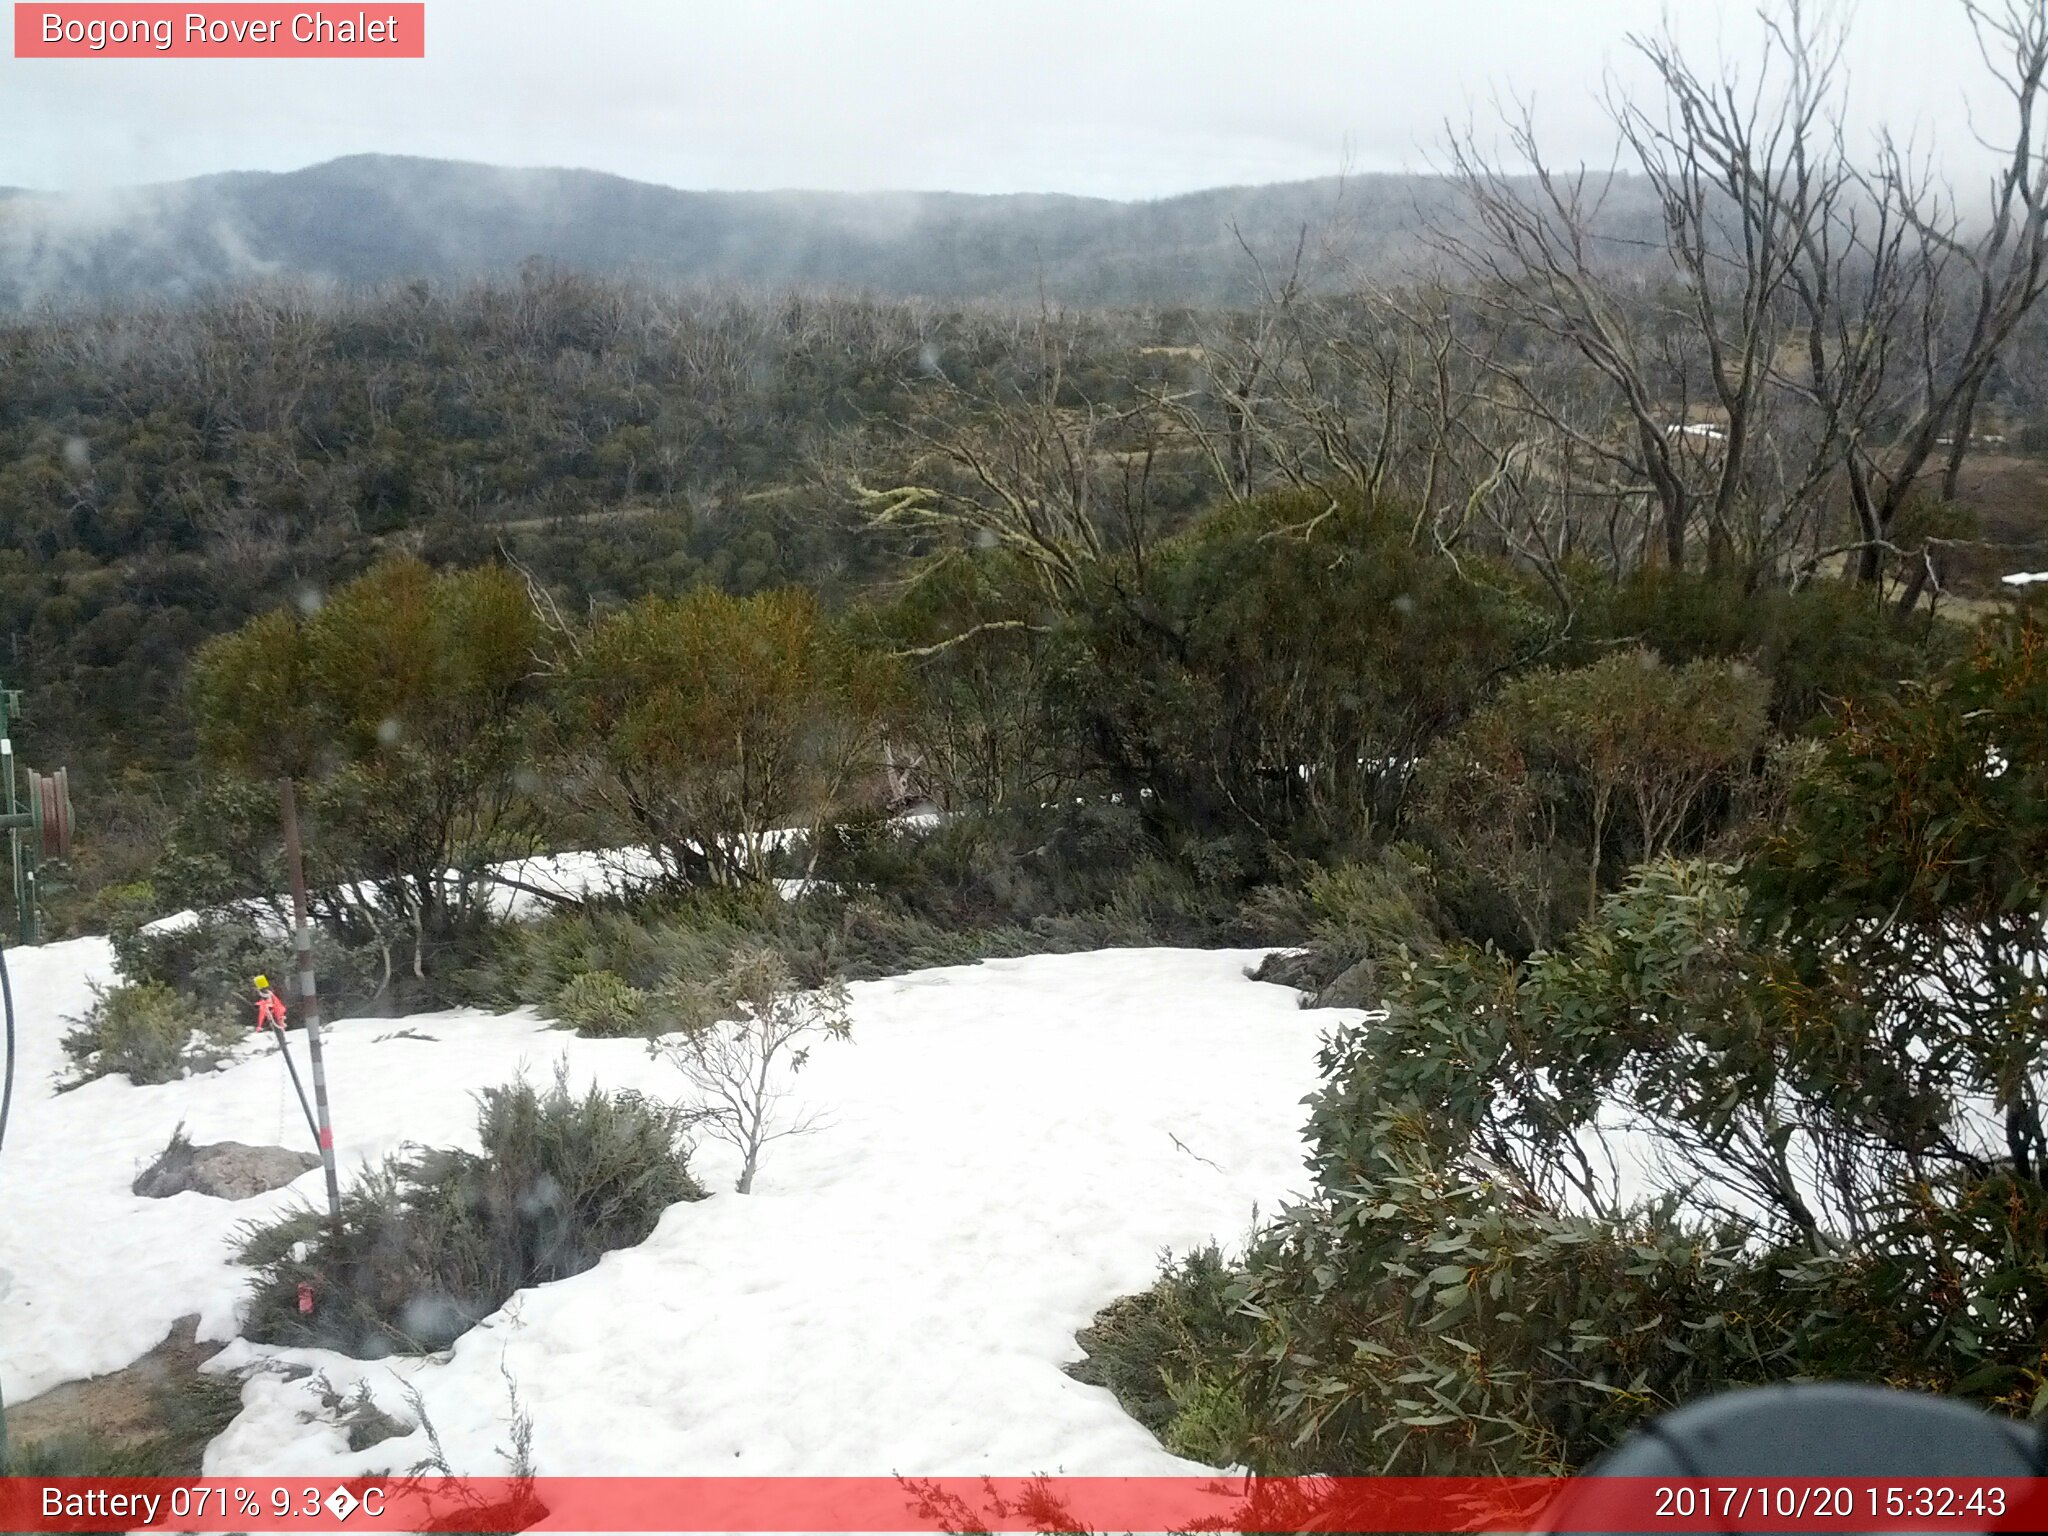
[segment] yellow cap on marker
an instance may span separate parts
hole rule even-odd
[[[257,975],[254,979],[255,986],[259,989],[267,989],[270,985],[266,976],[262,975]]]

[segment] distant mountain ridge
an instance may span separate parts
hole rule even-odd
[[[530,258],[592,272],[762,287],[805,286],[946,299],[1051,299],[1080,304],[1204,304],[1247,299],[1256,283],[1239,236],[1265,259],[1288,260],[1302,227],[1334,232],[1352,262],[1385,273],[1417,255],[1418,210],[1443,206],[1452,193],[1437,177],[1383,175],[1216,189],[1142,203],[1048,194],[690,192],[590,170],[522,169],[423,158],[359,155],[284,173],[233,172],[103,194],[0,189],[0,309],[108,298],[180,298],[264,278],[363,286],[411,279],[454,280],[512,272]]]

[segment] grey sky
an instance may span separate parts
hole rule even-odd
[[[0,184],[55,188],[118,185],[234,169],[287,169],[354,152],[408,153],[526,165],[585,166],[683,187],[1063,191],[1129,197],[1356,170],[1420,168],[1442,120],[1500,88],[1535,95],[1554,159],[1605,158],[1610,144],[1593,98],[1606,67],[1628,68],[1625,34],[1656,25],[1663,8],[1639,0],[824,0],[428,0],[425,61],[0,60]],[[1864,0],[1853,12],[1850,53],[1858,115],[1966,149],[1965,91],[1980,67],[1955,0]],[[1673,10],[1679,36],[1705,53],[1746,54],[1757,30],[1753,6],[1696,3]]]

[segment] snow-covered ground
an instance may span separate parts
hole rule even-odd
[[[549,909],[548,895],[572,901],[599,895],[626,895],[649,883],[661,873],[658,861],[647,850],[629,849],[577,851],[534,856],[492,866],[492,873],[505,881],[490,892],[493,909],[501,916],[530,917]],[[289,928],[279,923],[277,913],[288,913],[290,896],[282,893],[270,902],[252,898],[217,910],[217,915],[239,917],[272,934],[289,933]],[[144,932],[163,933],[187,928],[200,919],[197,910],[183,910],[144,924]],[[801,882],[777,882],[791,887]]]
[[[523,919],[542,915],[553,908],[550,896],[572,902],[596,896],[624,896],[645,888],[659,877],[662,868],[654,854],[645,849],[625,848],[541,854],[489,866],[498,881],[489,894],[491,908],[498,916]],[[281,893],[270,902],[252,898],[213,910],[216,915],[236,917],[275,937],[290,933],[288,924],[280,921],[279,914],[289,915],[289,895]],[[187,908],[144,924],[145,933],[166,933],[186,929],[198,921],[201,913]],[[780,895],[793,899],[816,889],[832,889],[829,883],[783,877],[773,882]],[[897,818],[903,827],[928,826],[935,818],[929,813]],[[780,842],[799,834],[787,830],[771,834],[771,841]],[[447,877],[451,885],[456,877],[452,870]]]
[[[543,1474],[1094,1474],[1186,1471],[1100,1391],[1066,1377],[1076,1331],[1108,1300],[1149,1283],[1161,1251],[1241,1238],[1254,1216],[1305,1184],[1298,1133],[1319,1033],[1340,1016],[1299,1011],[1293,992],[1245,979],[1254,952],[1118,950],[947,967],[852,988],[853,1041],[819,1048],[796,1086],[822,1126],[768,1147],[754,1194],[730,1193],[737,1159],[719,1143],[701,1146],[692,1165],[713,1196],[669,1210],[650,1239],[576,1278],[527,1291],[439,1357],[370,1363],[233,1342],[221,1368],[274,1360],[316,1365],[344,1393],[362,1379],[387,1413],[409,1418],[401,1383],[419,1389],[458,1471],[503,1472],[508,1373],[535,1422],[535,1459]],[[201,1338],[231,1340],[248,1274],[230,1262],[233,1229],[294,1199],[319,1198],[320,1173],[253,1201],[135,1198],[129,1183],[182,1120],[193,1140],[299,1144],[305,1134],[276,1054],[249,1048],[220,1071],[152,1088],[106,1078],[57,1096],[64,1020],[113,969],[105,943],[86,940],[8,952],[21,1028],[22,1065],[0,1173],[0,1383],[10,1405],[61,1382],[125,1365],[155,1344],[180,1314],[201,1313]],[[339,1023],[327,1035],[337,1139],[345,1172],[406,1142],[474,1146],[474,1092],[526,1070],[543,1081],[565,1057],[573,1078],[684,1097],[682,1078],[634,1042],[575,1040],[532,1015],[459,1012]],[[252,1375],[241,1415],[209,1450],[210,1474],[338,1474],[407,1466],[425,1451],[420,1434],[351,1454],[306,1379]]]

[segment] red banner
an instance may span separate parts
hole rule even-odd
[[[23,3],[14,5],[14,51],[17,58],[424,58],[425,3],[376,3],[358,8],[260,3],[199,4]]]
[[[1148,1531],[1287,1532],[1616,1531],[1731,1532],[2039,1531],[2048,1528],[2048,1480],[1898,1478],[1528,1479],[1437,1478],[1249,1479],[1218,1477],[871,1478],[706,1478],[0,1479],[0,1528],[7,1531],[478,1532],[541,1528],[595,1532],[903,1532]]]

